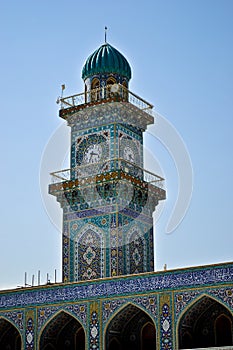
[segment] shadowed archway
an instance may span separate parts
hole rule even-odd
[[[21,337],[19,332],[16,328],[15,326],[14,326],[8,321],[6,319],[0,318],[0,349],[3,350],[21,350]]]
[[[233,345],[233,317],[227,308],[215,300],[207,296],[206,295],[192,304],[182,317],[179,323],[178,333],[179,335],[179,349],[205,348],[210,347],[225,346],[229,346]]]
[[[85,335],[84,330],[81,324],[73,317],[66,312],[62,311],[53,318],[50,321],[43,330],[40,338],[39,349],[40,350],[85,350]]]
[[[105,350],[146,350],[151,349],[156,350],[156,330],[153,321],[149,315],[139,308],[131,303],[118,312],[108,325],[106,333]]]

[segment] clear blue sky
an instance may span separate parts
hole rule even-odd
[[[170,156],[159,142],[153,150],[166,176],[168,197],[156,230],[156,269],[162,269],[165,262],[171,268],[208,264],[233,260],[233,191],[232,187],[233,171],[233,24],[233,2],[229,0],[195,0],[105,1],[25,1],[10,0],[0,2],[0,34],[1,52],[0,56],[1,144],[1,163],[0,288],[8,288],[23,284],[24,272],[28,272],[28,279],[40,269],[42,283],[57,268],[59,279],[61,275],[61,235],[51,222],[43,206],[39,184],[40,164],[44,148],[55,130],[62,122],[58,117],[58,107],[55,102],[60,92],[60,84],[66,83],[65,95],[82,92],[81,68],[87,56],[104,42],[104,26],[108,26],[108,41],[125,55],[131,64],[133,74],[130,89],[155,105],[157,111],[167,118],[184,139],[192,161],[194,180],[193,195],[189,209],[179,227],[170,235],[164,233],[177,193],[176,168]]]

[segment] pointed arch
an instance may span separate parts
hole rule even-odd
[[[151,321],[149,321],[142,327],[141,334],[141,350],[153,349],[156,348],[156,335],[155,328]]]
[[[41,331],[38,340],[39,344],[38,349],[41,350],[62,350],[65,348],[75,350],[85,350],[86,337],[84,328],[80,321],[68,312],[63,310],[60,310],[49,319],[44,326]]]
[[[109,77],[107,80],[107,85],[112,85],[117,83],[116,79],[113,77]]]
[[[221,342],[226,342],[221,340],[223,338],[228,339],[226,345],[233,345],[233,315],[223,303],[207,294],[203,294],[191,302],[182,313],[177,323],[177,333],[179,349],[208,347],[221,346]],[[220,317],[226,317],[228,323],[227,334],[223,334],[223,326],[218,324],[217,319]]]
[[[21,350],[22,348],[22,339],[21,335],[19,331],[14,324],[7,319],[1,316],[0,319],[0,349],[7,349],[7,346],[9,349],[16,350]]]
[[[153,349],[156,349],[156,329],[154,321],[148,313],[144,310],[135,304],[131,302],[125,305],[124,305],[117,310],[112,316],[106,325],[104,334],[105,338],[105,350],[144,350],[148,349],[145,344],[153,344]],[[147,327],[150,327],[150,332],[149,330]],[[148,332],[146,335],[146,329]]]
[[[98,227],[92,224],[86,224],[82,229],[74,238],[75,250],[74,258],[74,262],[75,280],[88,280],[103,277],[104,273],[103,266],[104,266],[103,262],[105,258],[104,256],[105,252],[104,247],[104,234],[102,230]]]
[[[232,346],[233,336],[232,332],[233,328],[233,320],[228,316],[224,314],[221,314],[216,318],[214,326],[215,330],[216,344],[216,346],[223,346],[231,344]]]

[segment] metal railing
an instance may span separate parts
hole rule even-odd
[[[120,84],[112,84],[114,85],[109,85],[74,95],[66,97],[60,97],[57,102],[60,103],[61,109],[71,108],[72,107],[83,106],[87,105],[94,103],[113,101],[118,102],[128,102],[135,106],[141,110],[148,112],[149,114],[153,107],[153,105],[141,98],[137,95],[127,89],[127,88]]]
[[[74,180],[78,179],[82,179],[97,175],[121,170],[125,173],[148,183],[155,185],[156,187],[163,188],[164,182],[163,178],[128,161],[124,159],[115,158],[117,159],[112,159],[102,162],[87,164],[68,169],[57,171],[50,174],[52,178],[52,183],[60,183],[66,181]]]

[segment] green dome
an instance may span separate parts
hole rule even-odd
[[[120,75],[125,76],[129,81],[131,77],[131,69],[129,64],[125,57],[116,49],[109,44],[106,43],[101,46],[93,53],[88,57],[86,61],[82,70],[82,78],[84,81],[87,77],[102,73],[116,73]]]

